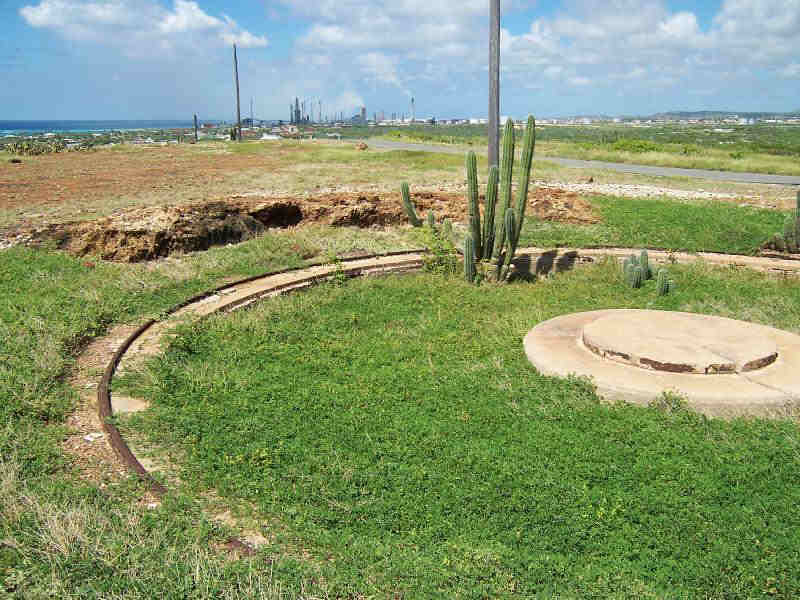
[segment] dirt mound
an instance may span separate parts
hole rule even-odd
[[[241,197],[166,207],[151,207],[126,210],[102,219],[45,226],[15,234],[35,242],[48,241],[77,256],[94,255],[106,260],[133,262],[155,259],[177,253],[204,250],[215,245],[241,242],[272,228],[285,228],[309,223],[365,227],[403,224],[407,222],[398,194],[374,194],[340,193],[308,198],[273,198]],[[529,195],[529,214],[541,219],[575,223],[589,223],[597,221],[590,204],[573,193],[550,189],[537,189]],[[439,192],[416,192],[412,197],[419,212],[424,215],[431,208],[439,220],[449,218],[455,221],[466,220],[466,208],[463,194]]]

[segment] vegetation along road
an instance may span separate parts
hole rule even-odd
[[[622,172],[659,176],[674,176],[693,177],[732,182],[789,185],[800,186],[800,176],[795,176],[740,172],[653,166],[590,160],[584,160],[547,156],[546,159],[560,165],[575,168],[593,168],[614,170]],[[387,140],[372,139],[368,142],[374,148],[379,148],[395,150],[408,150],[463,154],[465,149],[455,146],[400,142]]]

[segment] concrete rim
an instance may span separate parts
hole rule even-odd
[[[621,400],[635,404],[646,405],[656,400],[667,390],[687,398],[688,405],[695,410],[708,416],[729,418],[741,416],[786,417],[795,415],[800,407],[800,379],[796,375],[800,370],[800,336],[762,325],[748,324],[777,346],[778,356],[773,363],[757,370],[738,373],[728,373],[706,376],[695,373],[670,373],[644,369],[638,366],[604,359],[585,346],[583,340],[584,327],[602,318],[627,312],[641,314],[649,311],[631,309],[609,309],[563,315],[538,324],[524,337],[524,348],[529,361],[543,374],[559,376],[577,375],[590,378],[596,386],[599,395],[607,400]],[[722,322],[739,323],[743,322],[715,316]]]

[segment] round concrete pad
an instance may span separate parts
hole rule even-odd
[[[773,344],[778,357],[771,364],[755,370],[725,373],[707,376],[696,373],[660,371],[604,358],[587,348],[583,341],[585,328],[601,318],[629,316],[638,319],[658,319],[663,311],[629,310],[601,310],[565,315],[540,323],[527,334],[524,341],[525,351],[532,364],[543,374],[561,376],[573,375],[589,377],[597,387],[598,394],[605,399],[645,404],[657,399],[666,391],[675,392],[686,398],[691,407],[707,415],[729,417],[744,415],[785,417],[797,414],[800,407],[800,336],[769,327],[718,317],[712,318],[717,327],[727,330],[746,325],[749,334]],[[729,362],[743,366],[748,362],[730,355]],[[686,313],[668,313],[692,319],[703,317]]]
[[[586,347],[603,358],[654,370],[678,373],[714,374],[752,371],[774,363],[778,356],[776,343],[764,334],[762,328],[752,324],[709,316],[662,311],[619,313],[598,318],[584,327],[582,340]]]

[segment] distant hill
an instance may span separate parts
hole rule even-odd
[[[713,119],[729,117],[735,115],[741,118],[768,119],[766,118],[783,118],[800,117],[800,110],[791,112],[759,112],[737,111],[674,111],[659,113],[646,118],[655,119]]]

